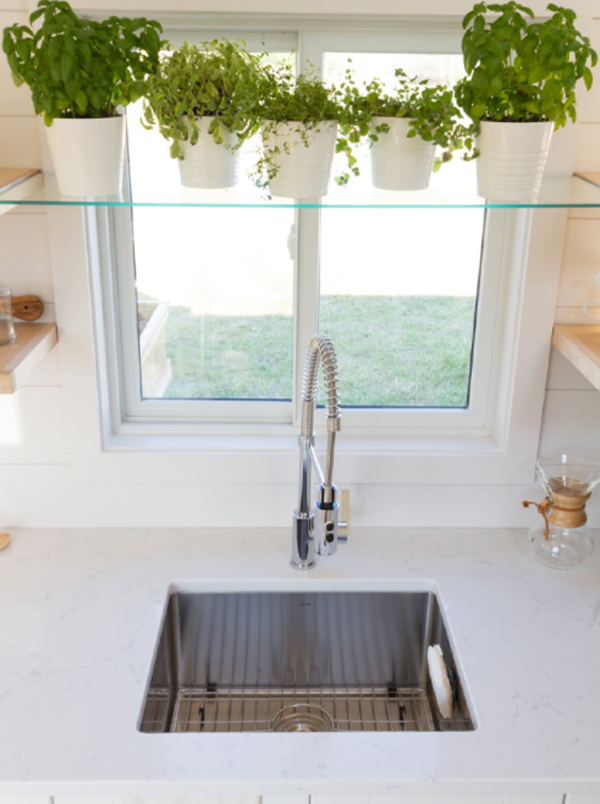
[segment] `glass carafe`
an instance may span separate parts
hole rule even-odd
[[[536,559],[546,566],[559,570],[569,570],[578,566],[594,551],[594,543],[590,530],[586,526],[587,518],[585,507],[593,489],[600,481],[600,463],[587,458],[566,454],[560,454],[540,457],[536,464],[537,473],[547,494],[546,499],[536,506],[543,517],[543,524],[533,527],[529,533]]]

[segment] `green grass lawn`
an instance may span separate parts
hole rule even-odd
[[[326,296],[321,298],[320,329],[331,337],[338,355],[340,397],[343,405],[377,406],[462,407],[467,403],[475,302],[471,297],[428,297]],[[167,329],[167,349],[174,377],[167,390],[166,398],[290,399],[292,380],[292,318],[283,316],[250,316],[246,317],[194,316],[187,307],[171,307]]]

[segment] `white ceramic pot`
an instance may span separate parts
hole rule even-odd
[[[270,193],[275,196],[298,199],[323,197],[327,194],[337,134],[337,124],[334,120],[320,123],[314,128],[306,128],[299,122],[280,123],[273,131],[263,132],[263,142],[269,151],[279,150],[274,156],[273,161],[278,170],[276,176],[270,181]],[[289,152],[284,149],[284,143],[288,144]],[[301,133],[305,133],[306,143]]]
[[[119,117],[92,119],[55,119],[50,127],[46,128],[49,145],[55,169],[60,193],[70,196],[104,196],[118,194],[122,188],[124,164],[125,129],[125,117]]]
[[[550,122],[505,122],[481,121],[481,133],[476,143],[481,153],[477,160],[478,194],[489,201],[524,202],[536,201],[549,151],[554,124]]]
[[[373,186],[378,189],[398,191],[412,191],[426,189],[429,185],[435,154],[435,144],[426,142],[419,136],[407,138],[410,130],[409,121],[405,118],[374,117],[372,123],[373,129],[383,124],[389,125],[389,132],[378,134],[378,140],[371,145],[371,159]]]
[[[207,116],[196,118],[200,133],[197,143],[193,146],[188,142],[181,142],[181,149],[184,159],[179,161],[180,178],[183,186],[192,188],[215,189],[231,187],[236,185],[238,174],[239,152],[231,150],[237,140],[237,136],[224,126],[222,128],[224,142],[220,144],[215,143],[213,138],[208,133],[208,127],[214,118]]]

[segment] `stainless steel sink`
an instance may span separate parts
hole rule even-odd
[[[162,626],[139,730],[151,733],[179,732],[376,731],[468,731],[474,728],[438,601],[433,592],[197,593],[177,593],[170,597]],[[439,643],[448,666],[456,704],[453,717],[446,720],[440,716],[428,676],[427,647]]]

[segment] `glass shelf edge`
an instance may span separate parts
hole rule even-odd
[[[551,185],[546,195],[535,202],[491,202],[483,200],[444,202],[437,199],[427,202],[422,197],[411,202],[407,201],[386,203],[374,202],[307,202],[288,200],[263,200],[243,202],[233,201],[153,200],[134,200],[99,198],[49,198],[30,196],[18,200],[0,197],[0,205],[53,207],[174,208],[233,209],[349,209],[372,210],[413,209],[532,209],[600,209],[600,188],[581,175],[570,178],[548,180],[556,182],[555,189]]]
[[[84,201],[69,202],[61,201],[0,201],[0,205],[21,206],[65,207],[161,208],[238,209],[318,209],[323,210],[332,209],[365,210],[369,209],[378,210],[405,209],[600,209],[600,202],[587,204],[554,203],[502,204],[498,203],[476,204],[396,204],[385,205],[359,204],[354,205],[346,204],[235,204],[193,203],[153,202],[118,202]]]

